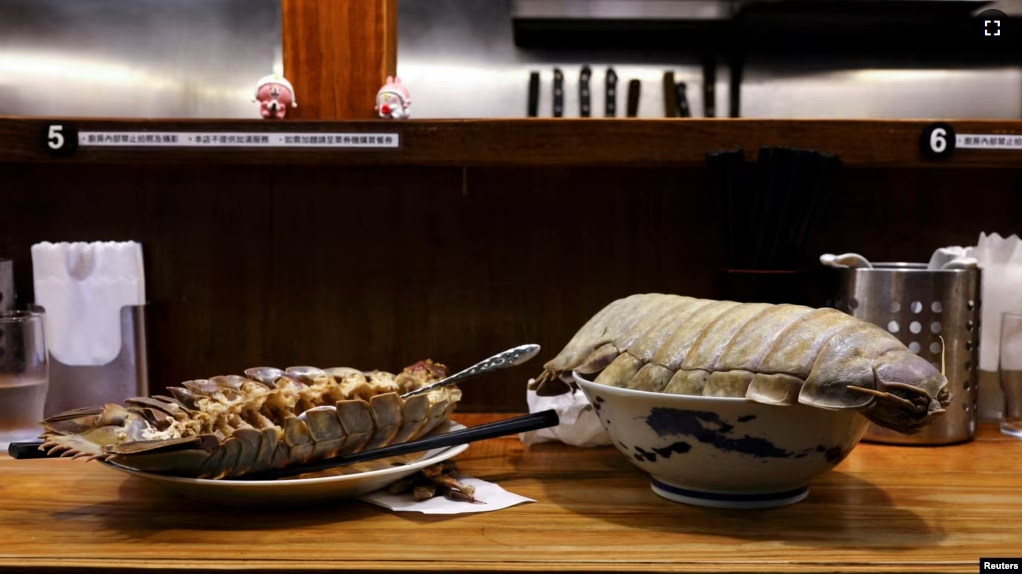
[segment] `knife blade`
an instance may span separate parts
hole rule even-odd
[[[618,76],[612,67],[608,67],[605,78],[605,117],[610,118],[616,117],[616,110],[617,88]]]
[[[663,76],[663,93],[665,117],[678,117],[678,105],[676,87],[673,72],[666,72]]]
[[[559,118],[563,117],[564,95],[563,90],[564,78],[562,71],[558,68],[554,68],[553,95],[553,117]]]
[[[590,88],[591,70],[589,66],[585,65],[582,69],[580,74],[579,85],[580,117],[587,118],[591,117],[591,99]]]
[[[534,71],[530,73],[528,93],[527,113],[528,117],[538,117],[540,79],[539,72]]]
[[[639,105],[639,101],[641,90],[641,82],[637,79],[633,79],[629,81],[627,100],[627,117],[633,118],[637,117]]]

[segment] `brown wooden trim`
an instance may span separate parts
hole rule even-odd
[[[52,159],[43,148],[43,128],[54,119],[30,118],[0,118],[0,163],[43,162],[127,163],[136,164],[338,165],[503,166],[531,167],[554,166],[588,166],[673,167],[702,165],[707,151],[742,147],[753,158],[759,146],[782,145],[837,153],[847,165],[863,167],[971,167],[1022,168],[1022,152],[957,150],[951,159],[940,163],[922,159],[917,141],[928,121],[904,120],[867,120],[599,119],[423,120],[290,121],[274,122],[240,120],[179,120],[67,119],[79,129],[113,130],[286,131],[392,131],[401,135],[400,150],[349,151],[295,150],[250,151],[168,150],[81,150],[70,159]],[[950,122],[958,132],[1022,135],[1022,121],[971,121]]]
[[[318,120],[366,119],[374,118],[373,104],[377,90],[384,84],[386,77],[396,73],[397,30],[397,0],[326,1],[318,0],[282,0],[282,12],[284,72],[295,88],[298,107],[287,113],[295,119]]]

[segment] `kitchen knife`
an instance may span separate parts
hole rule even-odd
[[[530,73],[528,96],[527,113],[528,117],[537,117],[538,115],[540,80],[539,73],[534,71]]]
[[[564,86],[564,77],[562,71],[558,68],[554,68],[553,95],[553,117],[558,118],[563,117],[564,97],[563,84]]]
[[[673,72],[666,72],[663,77],[663,92],[665,117],[678,117],[678,105],[676,87]]]
[[[606,73],[605,82],[605,117],[612,118],[616,116],[616,104],[617,90],[616,92],[618,78],[616,73],[613,68],[608,68]]]
[[[685,118],[691,117],[690,107],[687,98],[687,86],[685,82],[680,82],[675,85],[676,100],[678,116]]]
[[[732,119],[741,117],[740,109],[741,107],[741,91],[744,63],[742,57],[737,55],[731,57],[729,61],[730,74],[729,93],[729,115]]]
[[[627,100],[627,117],[633,118],[637,117],[639,105],[639,101],[641,90],[641,82],[637,79],[633,79],[629,81]]]
[[[716,63],[711,57],[703,61],[703,95],[704,117],[709,118],[715,118],[715,95],[716,73]]]
[[[579,91],[580,113],[580,117],[586,118],[591,117],[591,99],[590,88],[591,68],[587,65],[582,68],[579,81]]]

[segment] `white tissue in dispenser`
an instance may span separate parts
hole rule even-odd
[[[883,327],[917,354],[931,361],[936,367],[944,369],[953,398],[943,417],[914,435],[905,435],[871,424],[862,440],[884,443],[937,445],[964,442],[974,438],[977,422],[980,299],[982,275],[977,267],[932,270],[924,263],[873,263],[871,267],[837,268],[838,292],[830,305],[855,317]]]
[[[50,360],[50,385],[45,412],[47,416],[82,406],[119,402],[126,397],[148,394],[144,307],[145,303],[145,283],[141,244],[130,242],[58,243],[43,242],[32,246],[32,254],[36,307],[45,310]]]

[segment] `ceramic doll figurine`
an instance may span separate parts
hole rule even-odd
[[[291,83],[280,74],[271,74],[260,79],[256,87],[255,97],[252,102],[259,102],[261,116],[265,119],[285,119],[288,106],[297,107],[296,99]]]
[[[381,118],[402,119],[406,119],[410,117],[409,111],[411,102],[408,90],[397,76],[392,77],[388,76],[385,85],[377,92],[375,109]]]

